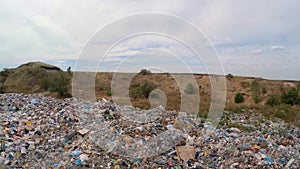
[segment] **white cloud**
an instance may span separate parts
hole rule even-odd
[[[271,46],[270,49],[273,50],[285,50],[287,49],[283,46],[279,46],[273,45],[275,46]]]
[[[58,60],[55,62],[60,63],[65,63],[67,61],[62,60]]]
[[[263,52],[263,50],[261,49],[256,49],[258,50],[254,50],[249,53],[256,55],[264,53]]]
[[[225,69],[231,69],[227,66],[233,61],[236,64],[241,65],[246,62],[250,64],[262,63],[266,64],[275,57],[284,66],[290,68],[290,72],[286,71],[286,77],[296,77],[300,78],[293,70],[297,70],[297,64],[286,62],[286,60],[292,60],[291,56],[300,56],[300,48],[295,46],[300,44],[299,32],[300,28],[300,20],[294,17],[300,15],[299,7],[300,1],[283,1],[275,3],[270,0],[263,1],[255,0],[250,2],[236,1],[232,0],[226,1],[201,1],[193,0],[188,3],[177,0],[171,0],[161,1],[157,0],[133,1],[123,1],[119,0],[113,1],[89,0],[91,1],[69,0],[64,1],[56,0],[46,0],[42,2],[35,0],[22,1],[12,0],[10,1],[0,1],[1,20],[0,21],[0,66],[5,67],[21,63],[26,61],[39,60],[53,60],[76,59],[84,45],[93,34],[111,22],[125,16],[143,12],[156,12],[165,13],[181,17],[192,23],[208,36],[216,46],[222,60],[224,61]],[[119,56],[126,55],[132,55],[140,49],[132,49],[138,43],[142,49],[151,47],[148,42],[132,40],[122,46],[118,46],[110,53],[116,57],[111,59],[115,61],[120,60]],[[159,48],[168,50],[177,47],[164,42],[160,38],[161,45]],[[181,31],[182,35],[194,38],[188,32],[175,27]],[[118,29],[130,29],[141,25],[137,24]],[[235,70],[237,72],[245,72],[242,67]],[[278,75],[282,76],[283,73],[273,72],[274,76]],[[259,60],[252,59],[258,54],[260,54]],[[285,50],[285,52],[276,52],[270,50]],[[106,49],[105,43],[101,48]],[[148,41],[151,43],[158,43],[155,41]],[[167,27],[164,29],[171,29],[173,28]],[[264,72],[260,74],[264,77]],[[253,70],[258,68],[253,67]],[[248,71],[255,73],[255,71]]]

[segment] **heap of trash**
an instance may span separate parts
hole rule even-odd
[[[105,168],[109,169],[142,168],[180,169],[191,168],[195,169],[214,168],[275,168],[283,168],[300,169],[300,131],[297,127],[287,124],[279,119],[266,119],[262,115],[246,110],[241,114],[232,113],[225,111],[217,128],[211,128],[204,118],[196,117],[183,112],[168,111],[161,107],[148,110],[142,110],[129,106],[121,106],[114,104],[111,100],[102,99],[96,102],[90,102],[74,98],[70,98],[63,100],[46,97],[42,95],[2,94],[0,98],[0,169],[11,168],[56,168],[60,169],[79,168]]]

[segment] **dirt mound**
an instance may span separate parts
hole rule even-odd
[[[11,69],[7,69],[7,75],[3,84],[4,84],[5,88],[5,92],[29,93],[33,93],[42,91],[41,88],[41,80],[45,78],[51,78],[55,77],[60,73],[58,72],[63,72],[60,68],[47,64],[40,62],[31,62],[24,64],[16,68]]]

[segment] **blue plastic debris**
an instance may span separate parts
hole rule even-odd
[[[65,137],[64,139],[64,143],[67,143],[69,139]]]
[[[266,156],[265,161],[265,163],[269,165],[273,163],[273,160],[268,156]]]
[[[286,158],[284,157],[283,157],[279,159],[279,161],[282,165],[283,164],[286,162]]]
[[[72,151],[71,154],[72,157],[76,157],[80,156],[81,152],[79,151]]]
[[[79,159],[78,159],[74,161],[76,162],[74,163],[76,166],[81,165],[84,163]]]
[[[11,135],[15,134],[15,132],[13,128],[10,128],[9,130],[10,134],[13,134]]]
[[[13,155],[9,153],[10,154],[7,154],[6,158],[11,159],[13,159]]]
[[[217,168],[217,165],[215,163],[211,163],[210,165],[209,163],[209,167],[213,168]]]
[[[264,140],[262,137],[258,137],[257,139],[260,143],[261,142]]]
[[[132,160],[133,163],[140,162],[142,162],[142,159],[140,158],[136,158]]]
[[[217,128],[216,133],[221,133],[221,131],[222,130],[218,129]]]
[[[88,112],[91,108],[91,106],[90,105],[86,105],[85,108]]]
[[[59,167],[58,166],[58,163],[54,163],[53,166],[55,168]]]
[[[63,152],[65,150],[61,147],[59,147],[58,151],[61,152]]]
[[[264,153],[266,152],[266,150],[262,148],[258,150],[261,152]]]
[[[38,104],[39,102],[35,99],[33,99],[29,102],[32,104]]]
[[[10,127],[14,127],[14,125],[15,127],[14,122],[10,122],[10,125],[9,123]]]

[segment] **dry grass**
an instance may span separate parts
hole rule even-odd
[[[280,96],[283,92],[295,87],[299,86],[300,82],[291,81],[266,80],[261,78],[239,77],[234,76],[232,79],[226,81],[227,90],[226,93],[226,110],[230,110],[237,111],[242,108],[247,108],[259,111],[263,113],[267,116],[273,116],[275,115],[280,116],[285,120],[299,125],[300,114],[300,110],[299,106],[282,106],[273,107],[265,106],[267,99],[272,95],[276,95]],[[47,77],[51,79],[57,75],[59,71],[55,70],[51,65],[46,65],[42,63],[35,63],[33,64],[26,64],[15,69],[11,69],[8,78],[5,82],[5,86],[7,87],[7,92],[38,93],[39,92],[48,95],[54,95],[40,89],[40,83],[42,78]],[[133,75],[132,80],[128,79],[124,79],[124,81],[130,81],[129,86],[136,83],[142,83],[146,81],[154,83],[160,91],[161,90],[166,96],[167,100],[166,109],[179,111],[181,107],[181,92],[178,83],[173,75],[165,73],[163,74],[157,74],[143,75],[139,74]],[[211,90],[210,79],[208,75],[195,74],[194,77],[198,85],[200,99],[199,108],[199,112],[206,114],[210,108],[211,98]],[[95,88],[97,98],[101,98],[103,97],[111,99],[111,94],[115,94],[111,90],[111,84],[114,74],[112,73],[96,73]],[[261,89],[259,98],[261,101],[257,105],[254,101],[251,90],[251,84],[254,80],[257,81]],[[142,108],[150,108],[150,103],[148,99],[144,98],[132,99],[131,97],[131,101],[134,106]],[[234,103],[234,96],[238,93],[242,93],[244,97],[244,102],[239,104]],[[121,87],[124,83],[120,83]],[[279,111],[286,111],[283,113]]]

